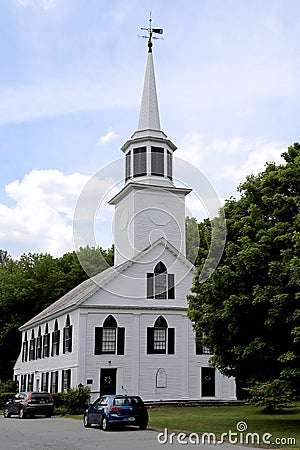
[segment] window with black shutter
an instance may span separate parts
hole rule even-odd
[[[45,332],[43,336],[43,358],[51,356],[50,355],[50,336],[48,324],[46,324],[45,327]]]
[[[31,337],[29,344],[29,361],[35,359],[35,341],[34,330],[32,330]]]
[[[72,326],[70,323],[70,318],[68,314],[67,316],[65,326],[63,330],[63,354],[72,352]]]
[[[104,321],[102,327],[95,327],[94,355],[112,354],[125,355],[125,328],[121,327],[118,327],[116,320],[113,316],[109,315]]]
[[[174,274],[168,274],[166,266],[160,261],[154,268],[154,273],[147,273],[147,298],[164,299],[175,299],[175,278]]]
[[[36,341],[36,359],[41,359],[42,357],[42,340],[41,331],[41,327],[39,327],[37,340]]]
[[[25,332],[24,339],[22,346],[22,362],[27,361],[28,355],[28,347],[27,332]]]
[[[58,328],[58,323],[56,319],[55,323],[54,330],[52,333],[52,350],[51,354],[52,356],[59,355],[60,336],[60,331]]]
[[[147,354],[175,354],[175,328],[168,328],[168,324],[164,317],[160,316],[155,321],[154,327],[147,327]]]

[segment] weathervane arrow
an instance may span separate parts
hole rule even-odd
[[[152,20],[151,13],[150,11],[149,26],[148,28],[143,28],[142,26],[141,30],[144,30],[148,32],[148,35],[139,35],[139,37],[142,37],[148,39],[148,52],[151,53],[152,51],[152,45],[153,47],[152,39],[164,39],[161,37],[153,36],[153,33],[162,35],[163,33],[163,29],[161,28],[152,28]]]

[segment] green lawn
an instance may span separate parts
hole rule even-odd
[[[262,413],[260,409],[250,406],[220,406],[218,407],[156,407],[149,410],[149,427],[157,429],[163,429],[167,428],[169,433],[175,431],[194,432],[201,436],[204,433],[213,433],[220,438],[223,433],[229,433],[229,429],[233,433],[237,433],[237,423],[242,421],[247,423],[247,431],[243,432],[241,438],[241,432],[236,435],[232,435],[232,440],[237,437],[245,442],[247,433],[255,433],[259,434],[260,444],[264,434],[269,442],[274,443],[276,438],[282,439],[280,444],[274,445],[277,448],[287,448],[300,449],[300,408],[291,409],[281,414],[270,415]],[[294,438],[296,441],[296,445],[289,444],[287,438]],[[263,445],[262,443],[261,447],[270,448],[270,445]],[[251,436],[249,439],[249,443],[251,443]],[[267,433],[273,436],[266,436]],[[225,440],[229,437],[224,436]]]

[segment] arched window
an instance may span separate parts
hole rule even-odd
[[[27,361],[28,355],[28,347],[27,332],[25,332],[24,337],[22,349],[22,361]]]
[[[124,355],[125,339],[125,328],[119,327],[115,318],[111,315],[108,315],[104,321],[102,327],[95,327],[95,355],[109,354],[113,354]]]
[[[66,318],[65,326],[63,329],[63,353],[68,353],[72,352],[72,325],[70,324],[70,320],[69,313]]]
[[[169,328],[166,320],[163,316],[159,316],[156,320],[153,327],[147,327],[147,354],[174,354],[175,350],[175,328]]]
[[[147,298],[164,299],[175,299],[174,274],[168,274],[167,269],[163,262],[161,261],[156,264],[153,273],[147,273]]]
[[[58,323],[56,319],[54,327],[54,331],[52,333],[52,349],[51,356],[59,355],[60,336],[60,331],[58,328]]]
[[[49,357],[50,355],[50,336],[48,324],[45,325],[45,330],[43,338],[43,357]]]
[[[42,355],[42,340],[41,331],[41,327],[39,326],[38,332],[38,336],[36,342],[36,359],[41,359]]]
[[[31,337],[29,345],[29,360],[34,360],[35,358],[35,337],[34,330],[32,330],[31,335]]]

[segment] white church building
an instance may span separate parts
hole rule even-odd
[[[89,386],[94,398],[100,394],[118,393],[139,394],[146,401],[202,399],[236,400],[235,379],[225,377],[217,370],[209,366],[209,353],[207,349],[196,346],[193,326],[187,315],[187,299],[196,270],[185,256],[185,198],[192,190],[174,186],[172,172],[173,153],[177,149],[161,129],[156,88],[150,28],[147,62],[138,128],[121,149],[125,156],[125,182],[123,187],[109,202],[115,209],[114,227],[115,257],[114,266],[83,282],[22,326],[22,347],[14,368],[14,375],[19,384],[19,390],[38,390],[58,392],[80,385]]]

